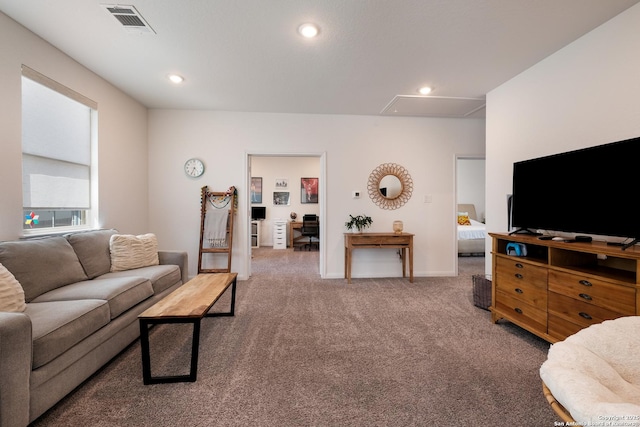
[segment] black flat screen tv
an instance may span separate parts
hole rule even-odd
[[[262,220],[266,219],[266,207],[251,207],[251,219],[256,220]]]
[[[631,139],[539,158],[516,162],[513,167],[513,195],[511,203],[511,219],[515,232],[526,231],[552,231],[603,236],[612,236],[634,239],[640,238],[640,221],[637,216],[640,150],[640,137]]]

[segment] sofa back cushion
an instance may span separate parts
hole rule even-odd
[[[109,272],[111,267],[110,247],[109,243],[111,236],[118,232],[114,228],[107,230],[95,230],[69,234],[65,236],[73,248],[88,278],[92,279]]]
[[[135,269],[159,264],[158,247],[156,235],[152,233],[141,235],[126,235],[114,234],[110,239],[111,272]]]
[[[69,284],[88,279],[72,247],[64,237],[56,236],[20,241],[0,242],[0,261],[15,277],[23,287],[26,303],[46,292],[67,284]]]

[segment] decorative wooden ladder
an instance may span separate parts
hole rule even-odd
[[[225,192],[213,192],[209,191],[207,185],[201,188],[201,219],[199,248],[198,269],[198,273],[227,273],[231,272],[231,266],[233,242],[233,237],[235,210],[237,207],[237,192],[236,188],[232,186]],[[226,219],[226,230],[222,239],[218,231],[216,238],[211,238],[211,230],[207,228],[207,223],[213,225],[214,211],[223,209],[228,209],[228,215]],[[203,268],[203,254],[227,254],[227,264],[226,268]],[[209,221],[207,221],[207,212],[210,211]],[[215,259],[210,260],[215,262]]]

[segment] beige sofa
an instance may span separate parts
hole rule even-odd
[[[187,280],[187,252],[158,251],[157,264],[121,271],[112,271],[110,240],[117,230],[97,230],[66,235],[0,243],[0,263],[17,279],[23,290],[26,309],[16,312],[0,312],[0,427],[25,426],[41,415],[139,337],[138,315]]]

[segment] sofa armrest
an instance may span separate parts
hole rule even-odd
[[[25,313],[0,312],[0,426],[26,426],[29,422],[29,415],[30,393],[29,386],[32,361],[32,330],[30,318]]]
[[[159,251],[158,250],[159,262],[161,265],[174,264],[179,266],[181,270],[182,282],[185,283],[188,281],[188,256],[187,252],[177,251],[172,251],[163,250]]]

